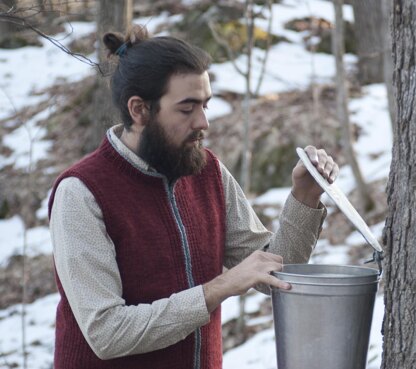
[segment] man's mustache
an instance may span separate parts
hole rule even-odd
[[[202,140],[206,137],[205,136],[203,131],[196,131],[198,132],[194,132],[189,135],[186,141],[189,142],[195,141],[198,140]]]

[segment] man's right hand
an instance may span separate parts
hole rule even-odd
[[[291,288],[290,284],[282,281],[271,275],[270,272],[275,271],[282,271],[283,259],[281,256],[266,252],[260,251],[256,251],[239,264],[231,269],[220,275],[211,281],[203,285],[204,292],[207,308],[210,313],[217,307],[227,298],[231,296],[241,295],[245,293],[251,288],[259,284],[266,284],[276,288],[287,289]]]

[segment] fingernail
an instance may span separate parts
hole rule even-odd
[[[283,286],[283,288],[287,290],[291,289],[291,285],[288,283],[284,283]]]

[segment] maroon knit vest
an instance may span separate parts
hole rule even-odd
[[[171,189],[165,178],[157,174],[146,173],[136,168],[118,153],[106,138],[97,150],[64,172],[55,182],[49,204],[49,212],[53,205],[55,191],[61,179],[72,176],[78,177],[91,191],[102,211],[107,232],[115,245],[117,262],[122,281],[123,295],[127,305],[136,305],[140,303],[149,303],[211,280],[222,272],[225,237],[225,206],[221,174],[217,159],[207,149],[207,164],[200,174],[180,178]],[[210,323],[200,328],[183,340],[169,347],[148,353],[107,360],[100,360],[90,348],[76,322],[57,274],[57,283],[61,298],[57,311],[54,369],[220,369],[222,365],[221,316],[220,307],[211,314]]]

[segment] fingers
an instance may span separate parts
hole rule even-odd
[[[266,284],[270,285],[272,287],[278,288],[280,289],[289,290],[291,289],[291,285],[288,283],[279,279],[276,277],[272,275],[269,275],[269,280]]]
[[[306,147],[305,146],[304,150],[308,156],[311,161],[315,166],[318,165],[319,161],[318,155],[318,151],[316,148],[316,147],[310,145]]]
[[[334,162],[332,157],[331,156],[327,156],[328,159],[325,165],[323,174],[326,179],[327,179],[329,183],[333,183],[337,177],[339,173],[339,169],[338,165]]]
[[[339,173],[339,168],[337,164],[336,164],[331,156],[327,154],[325,150],[321,149],[317,149],[313,146],[308,146],[304,149],[312,163],[314,164],[318,171],[329,183],[333,183],[337,177]]]
[[[273,287],[285,289],[287,290],[291,288],[290,284],[286,282],[282,281],[270,274],[271,272],[282,271],[283,267],[283,258],[279,255],[274,254],[261,251],[256,251],[250,256],[254,259],[257,259],[257,264],[255,268],[257,272],[256,275],[256,284],[261,283],[269,285]]]

